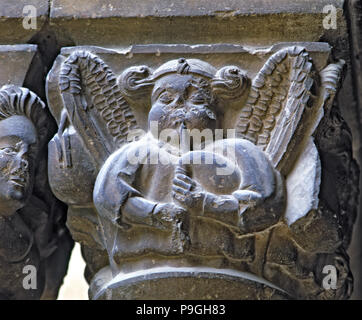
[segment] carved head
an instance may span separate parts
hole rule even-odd
[[[226,101],[237,99],[244,93],[248,83],[248,79],[245,74],[240,68],[233,66],[222,67],[219,71],[206,62],[196,59],[187,59],[182,58],[167,62],[154,71],[145,66],[137,67],[132,67],[124,71],[120,77],[120,85],[124,94],[132,99],[147,95],[151,97],[151,109],[149,113],[148,122],[157,121],[159,130],[168,129],[179,129],[181,125],[189,129],[214,129],[220,127],[219,118],[222,113]]]
[[[37,158],[39,144],[43,138],[42,134],[37,134],[37,130],[44,125],[44,118],[39,112],[45,106],[36,95],[26,89],[13,86],[7,86],[0,89],[0,215],[6,216],[12,214],[17,210],[24,206],[32,191],[34,179],[35,162]]]

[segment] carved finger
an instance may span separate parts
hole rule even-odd
[[[174,185],[173,184],[172,189],[174,192],[184,196],[187,196],[188,192],[189,191],[185,190],[184,189]]]
[[[175,171],[175,174],[186,174],[186,170],[183,168],[179,166],[178,166]]]
[[[189,191],[192,189],[192,184],[185,183],[185,182],[179,179],[175,178],[174,180],[173,178],[173,184],[186,190]]]
[[[193,186],[195,185],[195,181],[189,177],[183,174],[178,174],[177,173],[176,178],[183,181],[188,184],[191,184]]]

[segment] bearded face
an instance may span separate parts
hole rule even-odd
[[[190,130],[197,129],[201,131],[204,129],[213,129],[217,128],[217,122],[212,99],[210,92],[209,83],[205,79],[191,75],[172,74],[163,77],[156,82],[152,94],[152,108],[149,115],[149,123],[156,120],[159,130],[169,129],[173,129],[178,132],[181,126]]]

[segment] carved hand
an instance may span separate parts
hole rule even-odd
[[[173,193],[173,198],[182,206],[191,209],[202,209],[203,203],[205,196],[205,192],[200,184],[191,178],[184,174],[176,172],[175,178],[173,180],[173,184],[172,189]]]

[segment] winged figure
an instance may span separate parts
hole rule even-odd
[[[200,266],[235,269],[249,272],[270,281],[293,297],[328,297],[321,286],[321,279],[311,276],[321,261],[335,259],[334,253],[317,254],[304,249],[293,238],[289,226],[318,207],[320,169],[318,153],[313,141],[313,134],[325,112],[330,108],[339,83],[344,61],[328,65],[322,72],[317,72],[308,53],[303,47],[293,46],[284,48],[270,56],[257,74],[251,80],[246,71],[237,66],[225,66],[219,69],[202,60],[184,58],[168,61],[154,69],[144,66],[134,66],[124,70],[118,78],[98,56],[88,51],[75,51],[62,62],[59,78],[59,85],[64,107],[61,114],[58,133],[53,139],[58,161],[64,168],[71,168],[73,164],[69,134],[76,131],[82,148],[88,153],[96,173],[92,199],[113,277],[120,273],[164,266]],[[141,100],[148,101],[151,107],[142,121],[135,114],[133,105]],[[333,297],[347,296],[350,289],[349,272],[340,280],[340,289]],[[238,106],[239,112],[231,127],[225,126],[228,108],[232,104]],[[295,179],[295,173],[310,165],[309,177]],[[298,193],[303,192],[305,203],[299,206],[291,203],[298,200]],[[150,254],[158,256],[156,260],[149,258]],[[348,270],[346,263],[341,270]]]

